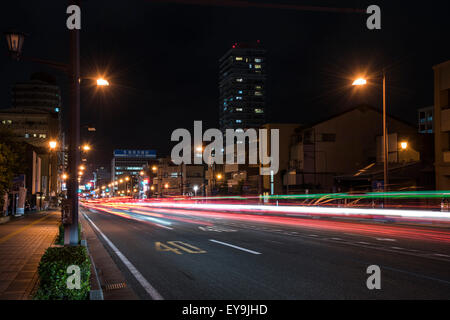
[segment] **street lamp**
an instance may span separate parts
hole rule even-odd
[[[25,34],[21,32],[15,31],[8,31],[10,32],[5,32],[5,35],[8,47],[9,52],[11,56],[14,60],[19,60],[20,57],[22,52],[22,48],[25,36]]]
[[[386,122],[386,72],[384,67],[382,71],[383,99],[383,151],[384,173],[384,193],[388,190],[388,148],[387,133]],[[357,78],[353,83],[354,86],[362,86],[367,84],[367,80],[363,78]]]
[[[49,146],[51,150],[55,150],[57,145],[57,142],[53,140],[51,141],[49,141]]]
[[[355,80],[352,85],[356,86],[360,86],[365,85],[367,84],[367,80],[363,78],[359,78]]]
[[[97,80],[97,86],[109,86],[109,82],[106,79],[100,78],[98,79]]]
[[[194,184],[193,189],[196,197],[197,194],[198,186],[196,185],[195,186]]]
[[[401,147],[402,150],[406,150],[408,147],[408,142],[405,141],[400,143]]]
[[[91,147],[87,144],[86,144],[82,146],[83,151],[87,152],[91,150]]]

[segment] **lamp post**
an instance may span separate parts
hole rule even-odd
[[[384,174],[384,192],[388,192],[388,149],[387,132],[386,117],[387,119],[386,112],[386,71],[383,67],[382,74],[383,97],[383,152]],[[367,84],[367,80],[363,78],[357,78],[353,83],[354,86],[363,86]]]
[[[78,236],[78,183],[76,174],[79,163],[79,155],[78,148],[79,144],[80,120],[80,66],[79,43],[79,29],[75,29],[69,30],[70,42],[70,63],[68,64],[32,58],[25,59],[48,65],[66,72],[70,81],[70,112],[69,141],[70,145],[69,154],[69,173],[68,196],[70,200],[71,223],[65,225],[65,236],[64,243],[70,245],[78,245],[79,241]],[[22,50],[25,34],[17,31],[12,31],[5,34],[8,45],[9,53],[14,60],[20,60],[22,58]],[[71,5],[80,5],[80,0],[70,0]]]

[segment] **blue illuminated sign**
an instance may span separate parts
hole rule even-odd
[[[146,158],[156,158],[156,151],[154,150],[119,150],[115,149],[113,155],[114,153],[114,157],[127,157]]]

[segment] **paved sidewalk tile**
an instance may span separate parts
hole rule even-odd
[[[8,223],[0,225],[0,300],[16,300],[31,299],[30,294],[34,287],[37,281],[37,270],[40,259],[45,251],[53,242],[58,233],[58,226],[60,219],[60,210],[41,213],[32,213],[20,219],[14,220]]]

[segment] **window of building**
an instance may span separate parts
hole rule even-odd
[[[239,94],[243,94],[243,91],[241,90],[238,91]]]
[[[258,85],[254,87],[258,90],[262,89],[262,86]]]
[[[236,111],[241,112],[243,111],[243,108],[236,108]]]
[[[259,91],[255,91],[255,96],[262,96],[262,93]]]
[[[243,79],[241,78],[237,78],[236,81],[239,82],[243,82]]]
[[[262,61],[262,59],[260,58],[255,58],[255,62],[257,63],[261,63]]]
[[[242,123],[242,120],[236,120],[236,123]]]
[[[39,138],[46,138],[46,134],[39,134]]]
[[[37,137],[37,134],[33,134],[33,137]]]
[[[235,57],[236,61],[241,61],[244,59],[241,57],[236,57],[236,59]]]
[[[242,100],[242,97],[241,96],[237,96],[236,99],[237,100]]]
[[[27,132],[25,135],[25,138],[29,138],[30,136]]]
[[[254,111],[256,112],[254,113],[264,113],[264,111],[262,109],[258,108],[257,107]]]
[[[254,65],[255,69],[261,69],[261,65],[260,64],[256,64]]]
[[[252,64],[249,64],[249,65],[250,70],[253,66]]]

